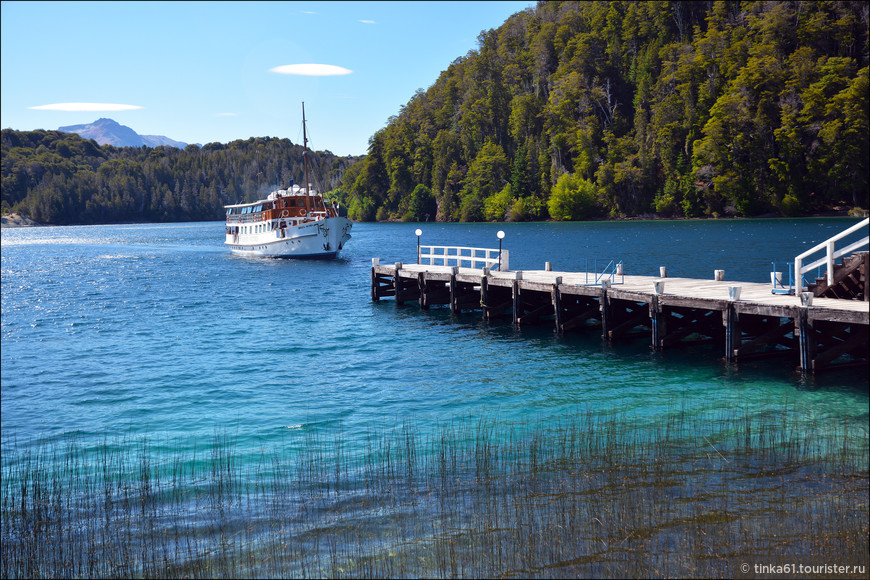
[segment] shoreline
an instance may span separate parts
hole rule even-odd
[[[815,213],[803,216],[784,216],[770,213],[753,216],[725,216],[683,217],[662,217],[652,214],[611,218],[601,218],[578,221],[603,222],[648,221],[690,221],[762,219],[789,219],[839,217],[861,219],[869,216],[867,210],[863,210],[860,215],[854,215],[852,210],[835,210]],[[16,213],[11,213],[1,216],[0,221],[0,228],[52,227],[62,225],[118,225],[158,223],[179,223],[177,222],[128,222],[124,224],[114,223],[88,224],[42,224]],[[551,219],[526,222],[406,222],[399,220],[387,220],[354,223],[549,223],[557,221]],[[206,221],[220,221],[218,220],[202,220]]]
[[[27,227],[43,227],[43,224],[40,224],[30,219],[15,213],[11,213],[3,216],[0,219],[0,227],[4,228],[8,227],[12,228]]]

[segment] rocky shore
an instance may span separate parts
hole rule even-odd
[[[0,218],[0,227],[6,228],[7,227],[30,227],[43,225],[23,216],[13,213],[5,215]]]

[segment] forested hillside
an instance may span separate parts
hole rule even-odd
[[[286,139],[254,138],[224,144],[214,143],[199,147],[191,145],[182,150],[171,147],[124,147],[102,146],[73,134],[56,131],[23,132],[6,129],[2,131],[2,209],[4,214],[12,211],[44,224],[77,224],[223,220],[223,204],[255,200],[280,186],[286,186],[291,178],[304,183],[302,147]],[[328,152],[310,152],[309,157],[310,174],[315,188],[321,191],[333,189],[341,182],[344,170],[359,159],[337,157]]]
[[[422,88],[371,139],[365,159],[337,158],[326,152],[310,155],[317,186],[348,204],[352,220],[557,220],[656,215],[667,217],[802,215],[838,208],[868,207],[868,2],[635,1],[631,2],[547,2],[512,16],[498,29],[481,32],[478,48],[452,62],[425,92]],[[2,130],[2,208],[47,224],[221,219],[222,204],[255,198],[292,178],[302,180],[302,149],[285,139],[261,138],[177,150],[169,147],[113,148],[59,132]]]
[[[547,2],[511,17],[504,25],[479,35],[479,48],[452,62],[428,90],[421,90],[371,139],[367,157],[345,173],[341,192],[353,219],[524,220],[614,217],[655,214],[663,216],[800,215],[841,206],[868,206],[868,2],[737,2],[639,1],[635,2]]]

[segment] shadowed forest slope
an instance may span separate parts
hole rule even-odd
[[[183,150],[168,146],[148,147],[115,147],[84,139],[75,134],[52,131],[22,132],[4,129],[0,138],[2,149],[2,209],[4,214],[15,212],[41,223],[57,225],[144,222],[215,221],[224,218],[223,205],[245,201],[255,201],[292,179],[303,182],[303,147],[287,140],[267,137],[233,141],[227,144],[211,143],[203,146],[189,145]],[[360,158],[338,157],[327,151],[308,153],[313,186],[320,191],[332,189],[340,183],[344,170]]]
[[[657,214],[665,217],[778,214],[793,216],[841,207],[868,207],[868,4],[859,2],[642,2],[547,2],[511,16],[501,27],[480,33],[479,48],[454,61],[427,90],[419,90],[371,141],[366,159],[345,173],[341,193],[354,220],[394,219],[451,221],[569,219]]]
[[[868,207],[868,2],[683,1],[569,2],[553,1],[514,14],[499,28],[480,32],[477,49],[451,63],[426,91],[421,89],[371,139],[364,159],[315,152],[310,156],[318,188],[341,200],[354,220],[477,221],[570,220],[640,216],[683,217],[777,215],[792,216]],[[301,179],[302,148],[285,139],[259,138],[176,150],[168,147],[113,148],[55,131],[2,131],[2,209],[48,224],[222,219],[222,204],[255,199],[292,178]]]

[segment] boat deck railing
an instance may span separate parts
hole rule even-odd
[[[227,224],[243,224],[256,222],[262,220],[261,216],[258,212],[258,214],[230,214],[226,216],[226,220]]]

